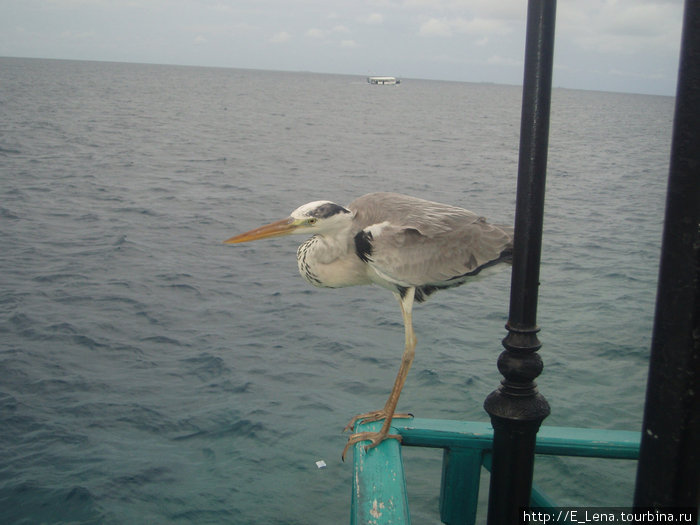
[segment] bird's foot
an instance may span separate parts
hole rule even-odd
[[[396,439],[401,442],[401,435],[388,434],[386,431],[380,431],[378,432],[362,432],[353,434],[349,437],[348,441],[343,450],[341,457],[342,461],[345,461],[345,456],[350,447],[359,442],[364,441],[370,441],[370,443],[364,447],[365,451],[375,447],[385,440],[391,438]]]
[[[374,422],[379,420],[386,419],[389,415],[385,409],[378,410],[354,416],[344,428],[343,432],[352,430],[357,422],[361,420],[364,423]],[[400,418],[410,418],[414,417],[413,414],[408,413],[404,414],[400,413],[401,414],[393,414],[391,419]]]

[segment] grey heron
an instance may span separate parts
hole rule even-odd
[[[376,284],[393,292],[400,305],[405,331],[405,346],[399,370],[389,397],[383,408],[353,417],[344,430],[351,430],[359,419],[366,422],[384,420],[380,432],[359,432],[350,436],[342,454],[343,459],[350,446],[361,441],[371,441],[365,449],[373,448],[387,438],[401,438],[388,433],[393,417],[409,417],[409,414],[395,414],[396,407],[415,354],[416,340],[412,325],[412,310],[414,301],[422,302],[435,291],[461,285],[499,263],[509,263],[512,258],[513,227],[489,224],[485,218],[465,209],[394,193],[370,193],[355,200],[346,207],[327,201],[315,201],[298,207],[289,217],[235,236],[223,242],[231,244],[292,234],[313,235],[297,249],[298,268],[303,278],[316,287],[336,288],[359,285]]]

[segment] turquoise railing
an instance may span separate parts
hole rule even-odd
[[[396,420],[391,432],[401,434],[403,446],[443,448],[442,480],[440,491],[440,520],[447,525],[470,525],[475,524],[481,469],[490,469],[493,432],[490,423],[426,419]],[[390,438],[374,449],[365,453],[363,442],[354,446],[354,463],[351,511],[351,525],[402,525],[411,523],[400,443]],[[535,454],[620,459],[637,459],[639,452],[640,432],[542,426],[537,435]],[[533,484],[531,506],[556,509],[556,504]],[[355,431],[378,431],[382,422],[358,424]]]

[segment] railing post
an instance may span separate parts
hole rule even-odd
[[[697,507],[700,457],[700,396],[698,390],[700,371],[700,1],[686,1],[680,60],[662,248],[641,445],[635,491],[634,504],[641,507]]]
[[[483,450],[474,448],[446,447],[443,453],[443,465],[440,498],[440,515],[442,523],[449,525],[473,525],[476,521],[480,476],[483,459]]]
[[[543,370],[542,360],[537,352],[541,345],[538,339],[536,319],[549,127],[556,0],[529,0],[528,8],[517,193],[513,263],[509,318],[506,328],[509,332],[502,342],[505,350],[498,358],[498,369],[504,377],[499,388],[487,397],[483,406],[490,416],[494,430],[493,454],[488,511],[488,525],[511,525],[519,523],[518,508],[529,506],[534,460],[535,438],[541,423],[550,411],[548,403],[538,391],[534,380]]]

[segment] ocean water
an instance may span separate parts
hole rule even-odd
[[[302,203],[323,198],[343,203],[370,191],[396,191],[466,207],[497,222],[513,221],[520,111],[520,87],[404,79],[400,86],[371,86],[359,77],[225,69],[1,58],[0,67],[0,522],[4,524],[68,523],[121,524],[332,524],[348,522],[352,466],[339,460],[346,437],[340,431],[352,415],[382,406],[393,382],[404,343],[401,317],[391,293],[370,287],[329,290],[312,289],[296,274],[295,249],[303,239],[282,238],[231,247],[220,242],[232,235],[285,216]],[[539,307],[544,371],[537,383],[553,409],[544,424],[638,430],[641,424],[655,294],[674,98],[554,89]],[[423,417],[488,420],[481,403],[501,380],[495,365],[508,312],[508,271],[470,285],[438,293],[413,311],[418,353],[398,408]],[[537,457],[534,480],[564,505],[627,505],[632,498],[635,462]],[[403,449],[414,523],[437,523],[441,451]]]

